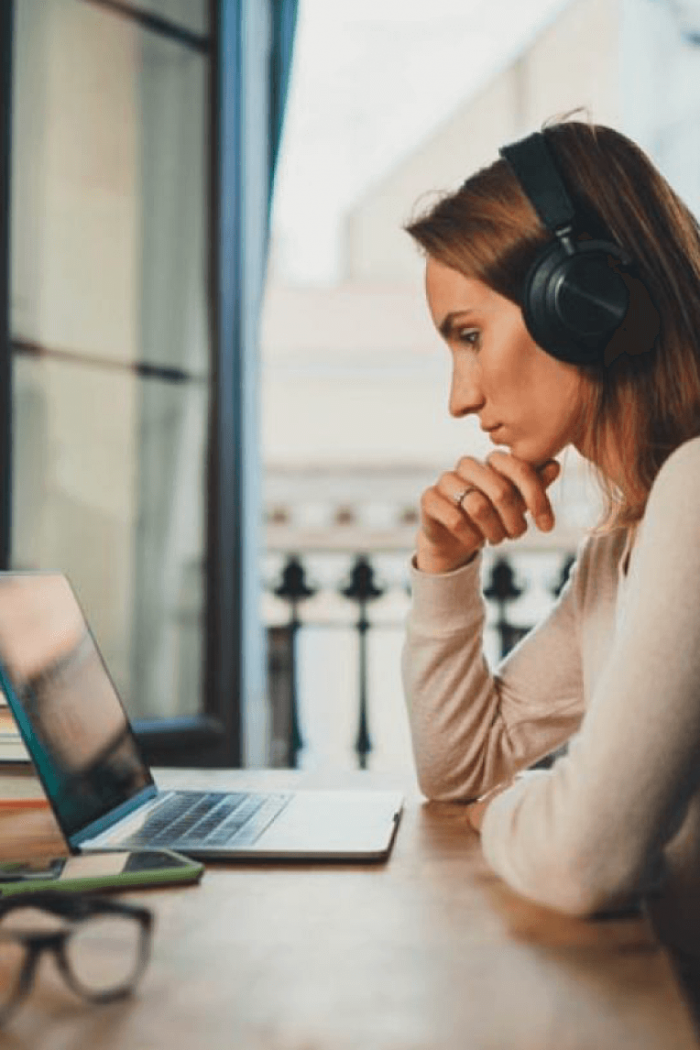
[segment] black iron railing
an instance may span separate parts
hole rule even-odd
[[[338,627],[355,634],[357,641],[357,687],[354,749],[357,766],[365,769],[373,749],[372,716],[374,699],[370,691],[369,644],[370,634],[388,621],[375,622],[370,614],[372,605],[398,586],[408,607],[408,553],[402,561],[403,571],[400,579],[387,583],[377,570],[378,555],[361,552],[349,555],[343,576],[330,587],[336,597],[344,600],[346,613],[342,619],[320,619],[306,611],[324,588],[310,579],[309,564],[318,555],[308,552],[303,556],[295,552],[284,555],[275,578],[268,581],[268,590],[287,613],[268,625],[268,669],[275,749],[273,764],[293,767],[298,765],[309,727],[303,726],[299,698],[306,685],[299,680],[300,633],[311,627]],[[574,560],[573,553],[565,550],[545,551],[549,564],[546,568],[542,554],[534,554],[535,569],[526,574],[518,567],[519,557],[487,554],[484,561],[483,592],[489,611],[486,631],[490,638],[494,659],[504,657],[547,612],[563,588]],[[519,622],[519,610],[532,589],[539,589],[540,598],[537,615],[528,622]],[[395,618],[394,627],[404,622]]]

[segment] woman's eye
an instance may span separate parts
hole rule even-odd
[[[480,334],[478,330],[470,329],[457,330],[457,341],[461,344],[473,347],[478,345]]]

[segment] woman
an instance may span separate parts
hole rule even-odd
[[[424,493],[412,575],[413,597],[402,664],[419,784],[429,799],[466,802],[489,864],[514,890],[535,901],[570,914],[588,916],[645,902],[662,938],[691,954],[700,944],[700,229],[691,213],[637,145],[610,128],[564,119],[525,141],[537,148],[518,171],[512,147],[406,228],[426,255],[426,291],[430,313],[452,356],[450,411],[456,418],[476,414],[499,448],[482,461],[468,454]],[[483,656],[484,605],[480,590],[481,548],[525,534],[527,512],[546,533],[555,520],[547,491],[560,469],[555,457],[571,444],[585,457],[606,498],[603,517],[578,546],[576,563],[552,613],[491,672]],[[580,273],[550,286],[539,302],[536,271],[552,249],[562,265],[587,243],[599,243],[594,280],[608,280],[600,259],[615,273],[606,327],[593,316],[602,298],[585,288],[590,257],[578,258]],[[570,309],[582,337],[570,345],[556,315]],[[547,769],[527,768],[567,741],[569,749]],[[574,219],[557,222],[568,193]]]

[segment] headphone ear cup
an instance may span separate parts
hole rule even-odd
[[[559,240],[552,242],[536,257],[525,279],[522,300],[523,315],[530,334],[539,346],[561,361],[578,364],[602,363],[609,339],[625,318],[629,303],[629,291],[621,276],[611,263],[628,265],[630,261],[617,246],[605,241],[577,241],[573,252]]]

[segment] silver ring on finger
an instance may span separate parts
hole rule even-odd
[[[463,501],[470,492],[476,491],[476,487],[472,485],[466,487],[452,498],[458,507],[462,508]]]

